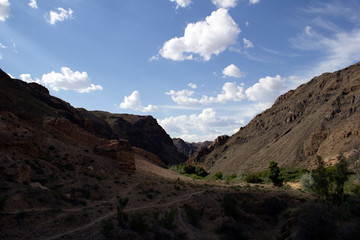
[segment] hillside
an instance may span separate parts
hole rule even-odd
[[[180,138],[174,138],[173,141],[174,145],[177,147],[178,151],[188,157],[193,154],[197,152],[202,148],[205,148],[212,144],[212,142],[210,141],[201,142],[195,143],[194,142],[192,143],[186,142]]]
[[[325,73],[300,86],[295,90],[291,90],[277,99],[271,108],[256,116],[247,125],[243,127],[223,144],[211,149],[204,149],[190,157],[189,161],[203,166],[211,172],[220,171],[231,173],[236,173],[240,171],[263,171],[271,160],[278,162],[280,166],[291,166],[313,168],[317,155],[322,156],[328,164],[332,164],[337,154],[343,153],[347,156],[357,156],[360,150],[360,120],[360,63],[333,73]]]
[[[152,116],[141,116],[126,114],[113,114],[106,112],[96,111],[92,111],[91,114],[105,121],[109,124],[114,134],[116,134],[119,139],[127,139],[131,145],[148,151],[157,155],[158,155],[165,164],[177,164],[185,161],[187,157],[178,151],[171,138]]]

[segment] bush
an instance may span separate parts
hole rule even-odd
[[[176,226],[174,224],[175,217],[175,213],[176,213],[174,209],[173,209],[168,212],[166,211],[163,218],[160,219],[160,224],[167,229],[171,230],[175,228]]]
[[[223,176],[222,172],[218,171],[220,172],[216,172],[214,175],[214,179],[217,180],[222,180]]]
[[[244,179],[246,181],[244,182],[251,183],[262,183],[263,181],[263,179],[256,173],[250,173],[246,175]]]
[[[298,217],[298,229],[295,236],[295,239],[320,240],[327,240],[334,239],[336,235],[337,231],[337,226],[333,214],[333,210],[331,206],[323,203],[309,203],[302,207],[299,211],[300,213]]]
[[[311,174],[312,173],[305,173],[305,175],[304,173],[300,179],[300,183],[303,190],[311,190],[314,183],[314,180]]]
[[[114,224],[113,224],[111,220],[106,220],[102,222],[101,227],[101,232],[105,237],[109,238],[113,237],[115,230]]]
[[[194,226],[198,226],[198,224],[200,220],[201,216],[200,212],[195,209],[192,207],[186,204],[184,205],[185,209],[187,218],[192,225]]]
[[[337,158],[339,159],[339,163],[327,169],[325,169],[323,160],[318,156],[318,168],[312,171],[312,175],[314,182],[312,186],[312,190],[316,193],[328,200],[332,200],[333,202],[338,204],[342,204],[344,200],[344,186],[349,177],[348,163],[344,156],[341,155]]]
[[[235,219],[237,219],[239,216],[238,202],[236,198],[234,196],[230,195],[225,195],[223,199],[222,200],[221,204],[224,211],[224,214],[227,216],[232,217]]]
[[[130,228],[131,229],[136,232],[141,233],[145,233],[148,227],[147,222],[146,224],[146,219],[145,219],[143,214],[139,213],[135,213],[137,214],[131,216],[131,219],[129,224]]]
[[[314,181],[313,185],[312,186],[312,190],[317,194],[318,194],[323,197],[328,198],[329,196],[329,189],[330,185],[327,171],[324,166],[324,162],[320,156],[317,156],[317,168],[312,171],[311,174]]]
[[[125,226],[126,228],[126,224],[128,221],[128,215],[125,213],[123,211],[127,204],[129,200],[128,198],[122,198],[118,197],[117,215],[118,221],[120,226],[124,228]]]
[[[277,163],[273,161],[270,161],[269,166],[270,175],[269,177],[271,180],[274,186],[282,186],[283,182],[283,181],[280,177],[280,168],[279,168]]]

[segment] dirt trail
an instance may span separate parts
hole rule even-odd
[[[158,208],[170,206],[176,204],[180,202],[186,201],[192,198],[192,197],[203,193],[205,191],[198,191],[196,192],[182,195],[178,197],[177,198],[177,199],[167,203],[159,204],[148,205],[139,207],[130,208],[124,209],[124,212],[131,212],[152,208]],[[47,240],[56,239],[66,235],[74,233],[79,231],[84,230],[89,228],[97,223],[98,223],[105,219],[109,218],[113,216],[118,212],[114,211],[109,213],[108,213],[94,220],[87,224],[77,228],[67,231],[64,232],[51,237],[45,238]]]
[[[135,158],[136,168],[138,174],[152,174],[168,179],[175,180],[188,181],[194,182],[194,180],[188,177],[182,175],[178,173],[161,167],[156,165],[146,158],[141,155],[136,154]],[[166,203],[145,205],[139,207],[125,208],[124,211],[128,213],[131,212],[153,208],[159,208],[171,206],[176,204],[182,202],[189,200],[194,196],[202,194],[205,191],[201,190],[202,191],[198,191],[177,196],[174,200]],[[117,211],[113,211],[103,215],[84,225],[58,234],[44,239],[49,240],[55,239],[87,229],[100,222],[116,215]],[[111,199],[106,201],[96,202],[96,204],[103,203],[111,202],[116,200],[117,195]],[[122,193],[121,195],[125,194],[138,184],[133,184]]]
[[[63,212],[75,212],[80,211],[91,208],[95,207],[97,205],[101,204],[112,203],[116,202],[117,197],[123,195],[127,194],[130,191],[139,184],[137,183],[133,183],[135,184],[132,184],[127,188],[112,198],[107,200],[93,202],[91,205],[85,207],[75,208],[64,208],[56,209]],[[22,212],[28,213],[39,212],[43,212],[53,210],[53,208],[32,208],[30,209],[23,209],[18,211],[14,211],[0,212],[0,214],[9,214],[14,215],[18,214]]]

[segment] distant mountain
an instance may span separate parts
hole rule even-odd
[[[195,143],[194,142],[192,143],[186,142],[180,138],[174,138],[173,141],[174,145],[175,145],[179,152],[188,157],[193,154],[200,150],[201,148],[205,148],[212,144],[212,142],[211,141],[207,141]]]
[[[192,156],[189,161],[202,165],[210,172],[221,171],[229,173],[235,173],[241,171],[257,171],[266,169],[271,160],[278,162],[280,166],[293,166],[310,168],[314,166],[317,155],[322,156],[329,165],[333,164],[338,154],[343,153],[347,156],[359,156],[360,144],[360,63],[333,73],[325,73],[300,86],[295,90],[291,90],[277,99],[271,108],[259,114],[250,121],[248,125],[242,128],[222,144]]]

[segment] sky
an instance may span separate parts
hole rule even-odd
[[[189,142],[212,140],[221,135],[232,135],[249,122],[254,116],[270,107],[278,96],[300,85],[325,72],[333,72],[360,61],[360,2],[356,0],[330,0],[326,1],[316,0],[105,0],[0,0],[0,67],[14,78],[30,82],[34,81],[47,87],[51,94],[68,102],[73,106],[94,110],[142,115],[152,115],[172,138],[179,137]]]

